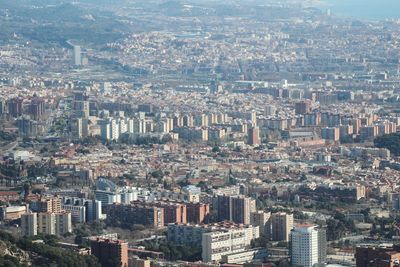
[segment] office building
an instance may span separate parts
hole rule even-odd
[[[320,263],[324,263],[326,262],[327,252],[327,234],[326,229],[322,228],[319,228],[317,229],[318,233],[318,262]]]
[[[74,137],[80,139],[84,138],[88,136],[89,136],[89,120],[84,118],[77,118],[72,120],[71,131]]]
[[[35,213],[28,213],[21,215],[21,226],[22,234],[25,236],[36,236],[37,234],[38,229],[37,214]]]
[[[219,262],[222,258],[222,256],[245,251],[249,248],[252,240],[259,237],[259,227],[246,226],[245,227],[241,227],[215,231],[207,233],[202,234],[202,260],[205,262]]]
[[[321,137],[326,140],[337,141],[339,141],[340,137],[340,128],[336,127],[329,127],[321,129]]]
[[[204,225],[192,224],[180,224],[172,223],[168,225],[168,230],[167,235],[168,241],[177,245],[197,246],[201,246],[202,238],[203,233],[207,233],[219,227],[224,227],[217,224]]]
[[[102,208],[101,201],[95,200],[85,200],[84,203],[86,210],[86,217],[87,221],[93,221],[98,220],[102,218]]]
[[[269,240],[271,233],[271,212],[257,211],[256,212],[252,212],[250,215],[250,221],[251,225],[256,227],[257,225],[260,229],[260,235],[267,237]]]
[[[290,231],[293,229],[294,220],[293,219],[293,214],[289,214],[282,212],[278,213],[276,213],[272,214],[271,219],[271,239],[274,241],[284,241],[288,242],[289,240]]]
[[[6,105],[6,101],[4,99],[0,99],[0,115],[5,113],[7,104]]]
[[[23,99],[21,98],[13,98],[8,101],[8,112],[10,115],[11,116],[15,118],[21,116],[23,113],[23,108],[22,103],[23,105]]]
[[[72,231],[72,217],[70,212],[61,212],[59,213],[55,213],[55,234],[61,236],[67,233],[71,233]]]
[[[257,127],[253,127],[248,129],[248,139],[247,143],[250,145],[259,145],[261,144],[259,132],[259,128]]]
[[[360,138],[362,141],[371,140],[377,136],[378,134],[378,126],[372,125],[374,126],[364,126],[360,128]]]
[[[29,106],[28,113],[31,117],[32,119],[36,120],[40,120],[43,116],[45,113],[45,103],[43,99],[38,97],[33,97]]]
[[[242,264],[255,261],[260,262],[262,262],[266,260],[268,256],[266,248],[256,248],[252,249],[246,249],[245,251],[241,251],[228,254],[222,255],[221,259],[221,263],[234,264]]]
[[[74,100],[74,112],[76,117],[79,118],[85,118],[87,119],[90,115],[90,105],[89,101]]]
[[[356,248],[355,258],[356,260],[356,267],[391,267],[398,266],[400,259],[400,246],[361,246]]]
[[[100,125],[100,131],[101,139],[105,141],[111,139],[110,128],[110,123],[106,122],[102,122]]]
[[[73,54],[74,64],[75,66],[79,66],[82,65],[82,56],[81,47],[77,45],[74,45],[73,48]]]
[[[249,225],[244,225],[226,222],[207,224],[198,225],[200,224],[168,224],[168,231],[167,237],[169,242],[179,245],[197,246],[201,246],[204,233],[217,232],[226,231],[232,229],[237,229],[241,230],[246,229],[252,229],[252,237],[247,237],[251,239],[259,237],[259,231],[258,227],[254,227]],[[250,234],[250,231],[244,233]]]
[[[321,123],[321,113],[317,112],[313,112],[315,113],[310,113],[304,114],[304,126],[306,127],[315,126],[319,126]]]
[[[318,244],[318,230],[315,229],[315,226],[305,225],[299,225],[294,228],[291,232],[290,237],[291,242],[290,245],[291,263],[293,267],[301,266],[306,267],[312,267],[320,262],[318,260],[319,256],[318,251],[319,251]]]
[[[295,105],[295,114],[298,115],[303,115],[309,113],[311,113],[312,109],[312,104],[310,100],[303,100],[305,101],[296,102]]]
[[[186,211],[187,217],[186,221],[189,223],[193,223],[200,224],[207,223],[210,211],[210,207],[209,204],[197,203],[186,203]]]
[[[103,267],[107,266],[124,267],[128,267],[128,243],[124,241],[120,240],[114,240],[97,238],[90,240],[91,248],[91,254],[97,257],[100,263]]]
[[[41,133],[43,128],[37,121],[31,120],[29,116],[24,116],[24,115],[17,118],[16,123],[20,135],[23,136],[27,136],[34,137],[40,134]]]
[[[62,209],[66,211],[67,212],[71,213],[71,216],[72,222],[77,223],[85,223],[86,221],[86,210],[85,206],[75,205],[62,205]]]
[[[255,211],[255,200],[248,197],[242,196],[232,196],[218,195],[217,198],[217,202],[218,220],[221,221],[227,220],[235,223],[250,224],[250,213]]]
[[[52,213],[37,213],[37,223],[38,227],[37,234],[56,235],[63,235],[67,233],[72,233],[72,220],[71,213],[67,212]]]
[[[42,198],[37,201],[31,202],[30,207],[33,211],[40,213],[58,213],[62,211],[61,206],[61,200],[59,197],[55,196],[54,197],[44,198]]]
[[[138,112],[152,113],[153,111],[153,105],[151,104],[139,104],[138,107]]]
[[[62,200],[63,204],[62,206],[64,210],[69,211],[73,214],[71,214],[73,222],[80,221],[84,220],[84,222],[88,222],[102,219],[102,210],[101,201],[83,198],[65,196]]]
[[[146,206],[153,207],[159,209],[163,211],[163,220],[165,225],[168,225],[170,223],[183,223],[183,224],[187,222],[187,209],[185,204],[180,202],[162,201],[151,202],[147,203],[139,201],[135,201],[131,203],[133,204],[140,205],[145,204]]]
[[[56,233],[56,218],[54,213],[45,213],[41,212],[43,213],[37,213],[38,233],[39,234],[51,235],[55,235]]]
[[[107,213],[107,221],[119,220],[121,224],[128,225],[140,224],[146,226],[157,228],[164,226],[164,209],[151,204],[143,203],[136,203],[132,204],[125,205],[119,204],[114,204],[109,207]]]

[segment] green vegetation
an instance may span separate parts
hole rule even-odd
[[[212,149],[212,153],[213,152],[215,153],[220,152],[220,148],[218,146],[214,146]]]
[[[54,238],[52,242],[44,243],[34,243],[31,239],[27,238],[23,238],[18,241],[17,246],[25,251],[32,252],[37,254],[41,257],[34,260],[34,266],[52,266],[55,264],[58,266],[63,266],[67,267],[72,266],[77,266],[75,267],[84,266],[91,267],[100,266],[97,260],[94,256],[83,256],[73,252],[55,246],[54,242]]]
[[[172,137],[170,135],[166,135],[161,138],[154,136],[135,136],[127,134],[125,134],[120,137],[119,142],[123,144],[134,145],[142,145],[161,144],[166,144],[172,141]]]
[[[82,267],[80,266],[91,267],[100,266],[97,260],[94,256],[83,256],[78,254],[71,251],[65,250],[61,248],[52,246],[44,243],[35,243],[29,239],[25,238],[18,241],[18,247],[24,250],[38,254],[40,258],[35,259],[34,266],[54,266],[55,263],[58,266],[73,267],[71,266]]]
[[[17,258],[9,255],[5,255],[5,256],[0,257],[0,266],[9,267],[13,267],[26,266],[28,265],[22,265]]]
[[[0,174],[9,177],[14,178],[18,177],[20,173],[19,170],[19,164],[15,163],[11,163],[7,165],[0,165]]]
[[[201,246],[182,246],[170,244],[171,243],[152,241],[144,241],[141,245],[145,246],[147,250],[158,251],[164,253],[165,258],[172,261],[179,260],[190,261],[192,262],[201,260]]]
[[[75,243],[76,243],[83,246],[89,246],[89,244],[85,244],[84,241],[84,237],[92,236],[95,235],[99,235],[103,234],[103,230],[105,226],[104,222],[98,221],[92,221],[94,222],[79,225],[75,227],[74,232],[76,236],[75,237]]]
[[[9,249],[15,253],[22,250],[28,253],[33,266],[45,267],[50,266],[75,267],[99,267],[100,265],[94,256],[83,256],[72,251],[63,249],[57,246],[57,242],[59,241],[58,237],[50,235],[42,236],[38,236],[34,238],[25,237],[18,239],[6,232],[0,230],[0,240],[6,244]],[[0,258],[0,266],[27,266],[27,265],[19,262],[23,260],[10,255],[5,255]],[[37,242],[38,238],[42,240],[42,242]]]
[[[6,132],[2,131],[0,131],[0,141],[5,141],[12,142],[16,140],[16,135]]]
[[[1,36],[4,40],[14,32],[25,37],[29,40],[37,41],[44,44],[57,43],[67,47],[66,40],[79,40],[85,43],[92,43],[102,45],[122,37],[123,33],[131,31],[126,25],[118,21],[110,14],[105,12],[99,13],[92,9],[92,14],[96,21],[82,18],[87,12],[76,5],[65,3],[61,4],[57,3],[50,4],[46,1],[36,1],[34,5],[40,6],[42,2],[44,8],[31,8],[26,1],[2,1],[2,5],[12,13],[18,14],[18,24],[13,21],[3,20]],[[32,21],[38,22],[32,25]]]
[[[390,134],[377,137],[374,141],[374,145],[379,148],[385,148],[389,149],[391,153],[397,156],[400,156],[400,133],[394,133]]]
[[[29,177],[39,177],[46,176],[47,174],[47,170],[48,168],[44,165],[40,163],[36,163],[36,164],[28,166],[27,170],[28,176]]]
[[[333,217],[332,219],[328,219],[327,222],[327,239],[331,241],[332,240],[337,240],[345,236],[346,233],[355,233],[356,231],[355,225],[353,221],[347,219],[344,214],[337,212],[336,212]]]

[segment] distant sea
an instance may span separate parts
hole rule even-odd
[[[330,8],[332,13],[339,16],[344,16],[351,17],[359,19],[371,20],[400,19],[400,0],[320,0],[318,6],[325,9]]]

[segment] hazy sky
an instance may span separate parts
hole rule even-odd
[[[400,0],[322,0],[323,6],[330,6],[333,12],[340,15],[350,16],[359,17],[357,18],[375,19],[396,18],[400,18]]]

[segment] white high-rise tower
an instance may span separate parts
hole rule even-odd
[[[291,232],[290,238],[291,240],[291,263],[293,267],[301,266],[304,267],[312,267],[319,262],[318,255],[318,231],[315,226],[309,225],[299,225],[294,228]]]
[[[74,44],[73,49],[74,65],[78,66],[82,65],[81,51],[81,47],[77,45],[75,45]]]

